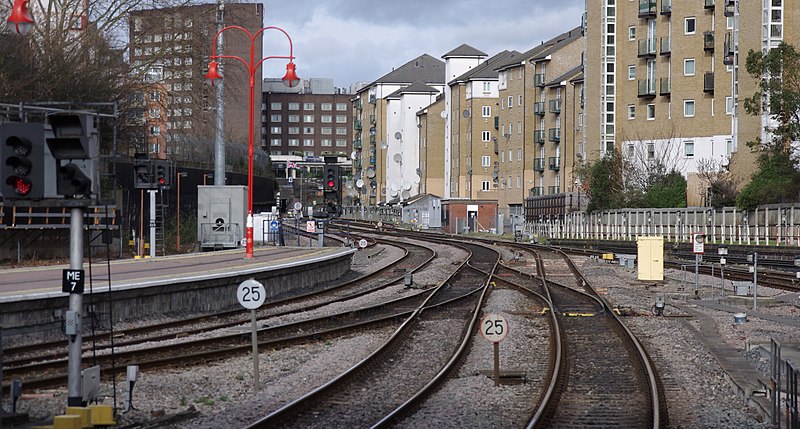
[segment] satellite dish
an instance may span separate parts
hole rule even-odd
[[[357,152],[355,151],[354,150],[351,154],[350,158],[353,160],[356,160],[357,158]]]
[[[380,145],[381,149],[385,150],[386,149],[388,148],[388,144],[384,141],[382,141]]]
[[[397,197],[399,193],[399,191],[392,189],[390,193],[390,196],[393,197]]]
[[[408,190],[404,190],[403,192],[402,190],[401,197],[403,199],[409,199],[410,197],[410,192]]]
[[[409,181],[405,181],[404,183],[403,181],[403,189],[406,191],[410,191],[412,185]]]
[[[401,132],[397,132],[394,134],[394,138],[398,140],[401,140],[402,138],[402,134]]]
[[[400,153],[396,153],[395,155],[394,153],[393,160],[397,163],[402,163],[402,154]]]
[[[412,181],[415,183],[413,184],[419,184],[421,180],[421,178],[419,174],[417,174],[413,177]]]
[[[359,178],[356,182],[356,186],[359,188],[363,188],[364,186],[364,182],[363,180]]]
[[[468,118],[472,115],[471,114],[469,109],[465,109],[462,113],[462,115],[464,118]]]
[[[372,189],[376,189],[377,187],[377,182],[373,180],[372,182],[371,180],[370,186]]]
[[[375,177],[375,171],[373,167],[369,167],[366,173],[367,177],[371,179]]]
[[[390,189],[393,191],[400,191],[401,187],[401,184],[398,182],[393,182],[391,185]]]
[[[360,178],[362,177],[361,172],[357,172],[354,176],[354,180],[358,181],[358,180],[362,179]]]
[[[440,114],[441,118],[447,118],[447,111],[445,111],[443,110]]]

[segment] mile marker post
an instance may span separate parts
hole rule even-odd
[[[484,315],[480,322],[480,333],[485,339],[493,343],[494,359],[494,372],[495,386],[500,386],[499,354],[499,343],[505,339],[508,334],[508,322],[502,315],[491,313]]]
[[[249,279],[242,282],[237,289],[237,298],[240,304],[247,309],[251,309],[251,315],[252,329],[251,336],[254,364],[254,370],[253,374],[254,382],[254,391],[260,391],[260,379],[258,359],[258,348],[256,318],[256,311],[265,301],[266,295],[264,286],[259,282],[253,279]]]

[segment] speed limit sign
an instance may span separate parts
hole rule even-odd
[[[254,310],[260,307],[265,301],[266,295],[264,285],[253,279],[249,279],[242,282],[238,288],[237,293],[237,298],[240,304],[247,309]]]
[[[501,315],[493,313],[489,313],[482,318],[480,324],[480,334],[487,340],[494,343],[498,343],[504,340],[508,334],[508,321]]]

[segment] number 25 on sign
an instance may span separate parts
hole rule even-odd
[[[499,353],[499,343],[507,337],[508,333],[508,322],[502,315],[491,313],[484,315],[480,322],[480,333],[484,338],[493,343],[494,365],[494,372],[495,386],[499,386],[500,382]]]

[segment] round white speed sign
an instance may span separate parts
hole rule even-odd
[[[483,337],[490,342],[497,343],[502,341],[508,336],[508,321],[501,315],[493,313],[488,313],[480,320],[480,332]]]
[[[362,249],[367,247],[368,243],[366,239],[360,239],[358,243],[359,247],[362,248]]]
[[[260,307],[265,302],[266,296],[264,285],[253,279],[249,279],[242,282],[239,286],[237,292],[237,298],[240,304],[247,309],[254,310]]]

